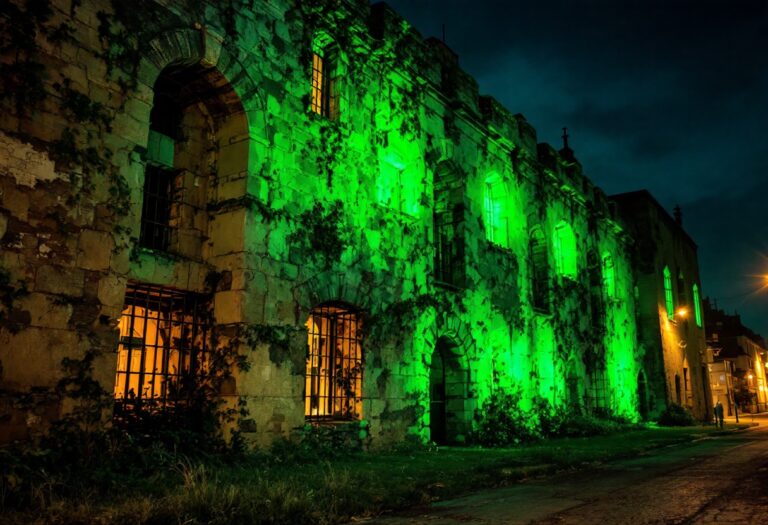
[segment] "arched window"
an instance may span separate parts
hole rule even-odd
[[[614,262],[611,254],[606,252],[602,255],[601,267],[602,265],[602,274],[603,286],[605,293],[608,298],[616,298],[616,278]]]
[[[485,179],[484,190],[484,222],[486,237],[488,241],[494,244],[505,248],[509,247],[508,236],[508,225],[506,209],[507,194],[503,180],[498,174],[494,174]]]
[[[674,320],[674,303],[672,283],[671,273],[669,267],[665,266],[663,270],[663,279],[665,299],[665,304],[667,316],[669,320]]]
[[[554,249],[556,270],[558,274],[566,277],[573,278],[577,277],[577,259],[578,255],[576,247],[576,240],[572,229],[570,225],[564,222],[560,222],[556,227],[554,233]]]
[[[549,265],[548,261],[546,240],[541,230],[537,228],[531,232],[529,244],[530,248],[531,269],[532,285],[532,304],[534,309],[545,312],[549,312]]]
[[[218,180],[223,180],[243,170],[243,166],[247,166],[247,159],[240,159],[247,123],[242,105],[229,84],[218,70],[198,64],[184,67],[170,66],[164,69],[155,82],[153,106],[150,115],[150,127],[147,147],[139,243],[142,247],[168,252],[198,260],[203,257],[203,242],[209,235],[208,229],[210,216],[207,208],[212,187],[209,175],[217,168]]]
[[[692,287],[692,297],[696,324],[698,327],[702,327],[702,320],[700,300],[700,294],[699,290],[698,285],[694,283]]]
[[[305,415],[308,420],[341,420],[360,419],[362,415],[362,387],[363,365],[361,340],[362,336],[362,327],[359,313],[347,305],[335,304],[325,304],[312,309],[307,323],[309,352],[307,362],[305,392]]]
[[[321,34],[314,39],[312,53],[312,68],[311,87],[310,108],[314,113],[333,120],[339,119],[340,110],[340,80],[342,69],[338,49],[327,35]]]

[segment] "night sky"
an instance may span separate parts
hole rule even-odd
[[[711,1],[703,0],[599,0],[532,0],[528,2],[491,0],[391,0],[386,2],[413,24],[423,36],[441,36],[442,23],[446,28],[446,43],[459,55],[460,65],[477,79],[482,93],[493,95],[513,113],[522,113],[537,130],[539,141],[561,147],[561,127],[568,126],[571,144],[588,177],[610,194],[646,188],[669,210],[680,204],[685,228],[698,244],[703,295],[716,298],[719,306],[731,312],[738,311],[746,325],[768,337],[768,288],[758,292],[768,271],[768,1],[736,0]]]

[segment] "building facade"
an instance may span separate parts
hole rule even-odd
[[[768,384],[766,380],[766,348],[765,341],[762,337],[743,325],[739,314],[729,314],[704,300],[704,308],[707,330],[707,343],[713,355],[713,361],[709,368],[713,399],[713,404],[720,401],[725,408],[728,415],[735,415],[735,411],[754,413],[768,411]]]
[[[644,358],[641,374],[645,398],[641,396],[641,405],[652,417],[660,414],[670,402],[688,408],[697,419],[711,420],[712,410],[708,368],[708,358],[701,298],[701,283],[699,275],[696,245],[683,228],[681,211],[676,208],[674,219],[646,190],[617,195],[612,197],[634,240],[632,251],[636,285],[635,291],[640,344]]]
[[[360,0],[191,2],[90,0],[29,3],[18,0],[9,16],[12,45],[3,57],[5,87],[0,98],[0,227],[3,299],[0,306],[1,440],[27,439],[45,431],[53,420],[77,416],[99,425],[130,421],[138,413],[169,413],[204,399],[215,399],[227,422],[252,442],[264,444],[308,423],[359,421],[374,445],[412,437],[426,441],[463,442],[471,432],[474,414],[496,393],[518,394],[521,411],[542,405],[638,418],[659,370],[647,368],[660,345],[638,344],[630,238],[603,193],[587,179],[570,151],[537,143],[535,129],[479,90],[444,43],[422,38],[390,8]]]

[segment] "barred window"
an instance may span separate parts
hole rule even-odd
[[[362,385],[363,365],[361,340],[362,336],[361,318],[358,312],[345,305],[334,304],[318,306],[311,311],[307,324],[309,352],[306,371],[305,398],[305,415],[308,420],[331,420],[360,419],[362,415]]]
[[[599,413],[610,408],[609,397],[609,386],[607,383],[605,372],[601,370],[597,370],[592,372],[589,377],[589,387],[587,393],[587,405],[592,413]]]
[[[161,287],[132,283],[127,286],[125,304],[119,324],[120,335],[117,359],[117,372],[114,392],[116,417],[138,410],[160,410],[189,402],[199,381],[205,375],[210,347],[211,330],[207,297]]]
[[[141,224],[139,241],[141,246],[152,249],[167,251],[171,244],[172,228],[171,221],[175,206],[178,202],[178,194],[175,190],[176,180],[176,174],[174,170],[159,166],[148,165],[145,172]]]

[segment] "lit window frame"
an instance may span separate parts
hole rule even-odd
[[[362,392],[364,367],[362,341],[362,316],[360,311],[348,305],[339,303],[326,303],[312,309],[306,323],[308,331],[308,351],[305,378],[305,419],[310,422],[317,421],[345,421],[362,419],[363,405]],[[328,366],[332,361],[334,366]]]
[[[694,308],[695,320],[697,326],[701,328],[702,326],[702,316],[700,300],[700,292],[697,283],[692,284],[692,299]]]
[[[674,316],[675,312],[673,288],[670,268],[666,265],[663,270],[663,281],[665,300],[665,306],[668,320],[674,320]]]
[[[131,282],[127,285],[122,315],[119,323],[120,337],[117,350],[115,385],[113,393],[116,419],[121,419],[140,412],[161,412],[189,404],[197,393],[196,389],[205,379],[209,366],[209,358],[213,343],[213,325],[210,313],[210,296],[182,291],[171,288],[140,283]]]
[[[312,61],[310,101],[310,109],[313,113],[330,120],[338,120],[340,115],[339,78],[338,54],[332,50],[332,45],[327,45],[323,50],[318,49],[312,50]]]

